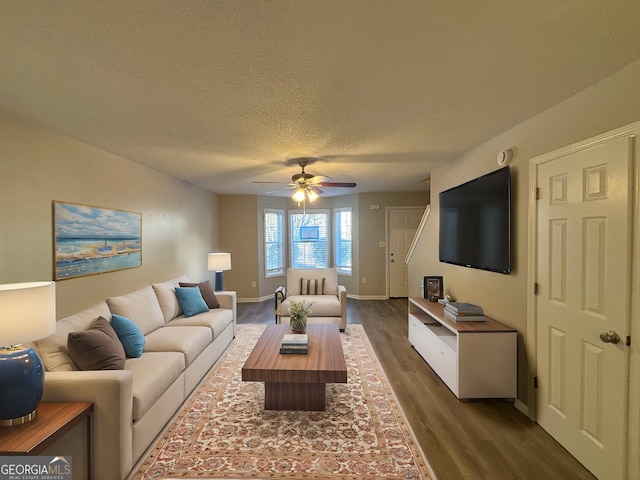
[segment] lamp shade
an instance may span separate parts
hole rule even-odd
[[[213,271],[223,271],[231,269],[231,258],[230,253],[208,253],[208,270]]]
[[[32,342],[54,333],[56,324],[55,289],[55,282],[31,282],[0,285],[0,346],[8,346]]]
[[[54,333],[56,324],[55,289],[55,282],[31,282],[0,285],[0,427],[19,425],[35,419],[37,407],[42,396],[44,381],[44,367],[36,351],[29,346],[20,345],[38,340]]]

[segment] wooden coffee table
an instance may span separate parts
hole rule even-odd
[[[319,324],[307,325],[307,332],[309,340],[308,354],[279,354],[281,341],[286,333],[291,333],[289,324],[278,324],[267,326],[242,368],[242,381],[257,381],[265,383],[265,410],[326,410],[326,383],[347,383],[347,369],[340,338],[339,327],[335,324]]]

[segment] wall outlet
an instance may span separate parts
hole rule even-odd
[[[362,277],[361,282],[362,284],[366,284],[366,277]]]
[[[251,284],[252,287],[255,288],[257,284],[256,285],[256,281],[252,281]]]

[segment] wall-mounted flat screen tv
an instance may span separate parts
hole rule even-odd
[[[510,167],[506,166],[495,171],[450,189],[443,191],[439,194],[440,207],[439,252],[439,260],[442,262],[507,274],[511,272],[511,182]]]

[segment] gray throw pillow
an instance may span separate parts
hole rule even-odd
[[[103,317],[99,317],[86,331],[74,332],[69,333],[67,341],[67,345],[70,357],[80,370],[120,370],[124,368],[125,362],[125,353],[124,348],[110,322]]]

